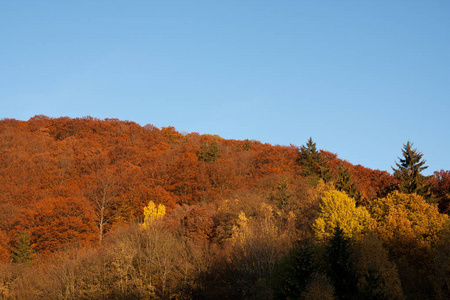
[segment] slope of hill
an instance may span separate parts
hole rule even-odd
[[[314,225],[321,211],[320,201],[326,191],[336,190],[352,197],[353,204],[367,209],[396,190],[399,182],[386,171],[373,170],[341,160],[335,154],[314,148],[313,142],[301,147],[263,144],[257,141],[226,140],[220,137],[195,133],[181,134],[172,127],[158,128],[151,125],[141,126],[132,122],[113,119],[100,120],[89,117],[74,119],[36,116],[27,121],[5,119],[0,121],[0,259],[6,262],[22,260],[49,261],[75,247],[79,251],[76,258],[63,258],[63,265],[71,261],[78,269],[88,260],[95,266],[104,250],[118,267],[111,272],[119,276],[98,290],[94,297],[119,297],[123,295],[142,297],[149,296],[168,298],[170,293],[189,298],[195,295],[214,299],[220,292],[230,298],[247,298],[270,297],[258,292],[258,284],[267,284],[275,267],[299,239],[311,239],[315,234]],[[144,222],[143,210],[150,202],[165,208],[164,223],[157,221],[147,235],[136,224]],[[153,271],[140,269],[134,265],[136,259],[149,259],[149,251],[157,256],[164,251],[174,257],[161,257],[150,263],[155,268],[167,267],[167,273],[157,273],[157,281],[145,280]],[[434,195],[445,200],[448,177],[445,171],[429,179]],[[2,278],[5,291],[20,298],[11,287],[15,281],[11,277]],[[414,286],[414,279],[404,275],[400,272],[403,286]],[[256,277],[254,261],[265,261]],[[229,272],[231,266],[235,275],[249,281],[234,280]],[[34,253],[26,255],[18,250],[27,246]],[[73,290],[71,296],[92,298],[92,294],[77,294]],[[133,252],[133,247],[143,247],[147,254]],[[384,239],[378,233],[389,251],[392,240]],[[273,246],[263,246],[261,237],[265,237]],[[181,240],[190,247],[181,249],[176,246]],[[49,271],[33,269],[30,276]],[[7,263],[10,274],[17,272],[13,265]],[[129,268],[139,273],[130,274],[119,268]],[[167,240],[156,234],[155,230],[166,233]],[[220,287],[212,288],[216,280],[222,281]],[[274,296],[268,287],[260,291]],[[224,258],[213,263],[213,256]],[[95,254],[84,252],[95,248]],[[108,285],[119,284],[119,290]],[[325,284],[329,279],[321,279],[320,284]],[[247,268],[239,270],[239,264]],[[215,270],[219,277],[214,279]]]

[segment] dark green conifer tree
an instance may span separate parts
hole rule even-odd
[[[361,195],[357,189],[357,185],[353,179],[350,171],[348,167],[347,167],[342,163],[338,165],[337,172],[337,177],[334,184],[337,190],[345,192],[346,194],[355,199],[357,203],[360,203],[361,197]]]
[[[19,263],[27,263],[31,261],[32,256],[33,252],[31,246],[30,239],[30,235],[28,232],[24,231],[25,232],[22,232],[17,241],[15,247],[12,252],[12,258],[14,262]]]
[[[244,144],[243,146],[243,150],[244,150],[246,151],[251,149],[252,147],[250,141],[247,139],[246,139]]]
[[[290,187],[289,182],[287,178],[283,176],[279,182],[278,181],[278,185],[275,190],[270,193],[270,199],[276,203],[280,209],[286,211],[290,211],[291,209],[291,199],[293,195],[293,193]]]
[[[298,161],[302,167],[302,175],[305,176],[317,175],[319,168],[318,164],[319,162],[319,153],[316,148],[316,143],[310,137],[306,144],[300,147],[300,152],[298,157]]]
[[[316,143],[310,137],[305,145],[301,145],[297,161],[302,167],[302,176],[309,177],[309,183],[315,185],[321,178],[326,182],[329,178],[329,170],[326,166],[326,161],[321,157],[319,152],[316,147]]]
[[[213,142],[209,143],[205,143],[202,147],[201,152],[199,155],[199,160],[211,163],[217,160],[220,156],[220,151],[218,143],[214,140]]]
[[[404,193],[416,193],[421,195],[425,195],[428,191],[428,187],[425,183],[425,177],[420,173],[424,170],[429,167],[424,165],[427,161],[422,159],[423,154],[412,148],[413,144],[409,140],[406,145],[404,144],[402,151],[403,159],[399,157],[399,163],[396,163],[397,168],[392,168],[394,172],[394,176],[398,179],[399,183],[399,190]]]
[[[274,299],[297,299],[305,289],[313,274],[319,271],[319,266],[316,262],[316,250],[314,245],[307,240],[301,242],[295,247],[276,265],[271,283],[274,293]]]
[[[334,284],[336,294],[339,299],[355,299],[357,292],[357,278],[356,273],[351,256],[351,247],[350,240],[346,238],[342,229],[338,225],[335,230],[334,234],[331,238],[329,246],[327,247],[328,275]]]

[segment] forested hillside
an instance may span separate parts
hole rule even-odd
[[[441,170],[427,177],[420,174],[426,167],[425,156],[408,141],[392,158],[401,157],[392,172],[374,170],[339,159],[337,154],[317,149],[312,138],[300,146],[276,146],[249,140],[227,140],[218,136],[193,133],[181,134],[172,127],[158,128],[115,119],[100,120],[89,117],[76,119],[36,116],[27,121],[0,120],[0,298],[10,299],[149,299],[450,299],[450,234],[449,229],[450,171]]]

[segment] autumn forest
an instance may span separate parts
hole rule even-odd
[[[340,159],[337,154],[316,148],[312,137],[299,146],[271,145],[252,140],[228,140],[216,135],[181,133],[172,127],[141,126],[133,122],[114,119],[76,118],[52,118],[40,115],[25,121],[0,119],[0,299],[450,299],[450,170],[441,170],[425,177],[426,156],[413,141],[398,141],[404,145],[391,155],[396,164],[388,171],[374,170]]]

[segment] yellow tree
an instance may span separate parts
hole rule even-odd
[[[335,229],[338,225],[342,229],[345,236],[349,238],[354,238],[365,232],[374,226],[374,221],[367,210],[363,207],[356,207],[355,200],[347,195],[346,193],[334,190],[330,190],[323,193],[319,216],[313,225],[314,232],[319,241],[328,240],[334,233]]]
[[[411,250],[411,248],[424,246],[426,247],[434,245],[439,240],[441,232],[445,229],[448,222],[448,216],[439,213],[437,206],[427,203],[424,198],[416,194],[406,194],[398,192],[393,192],[385,198],[377,199],[371,203],[369,208],[372,216],[376,219],[378,224],[377,231],[380,237],[394,253],[401,254],[406,254],[403,252]]]
[[[164,205],[160,204],[157,207],[153,201],[150,201],[146,207],[144,207],[144,221],[142,225],[143,228],[148,228],[152,226],[157,220],[161,220],[164,216],[166,212],[166,209]]]
[[[449,228],[447,215],[439,214],[437,206],[427,203],[424,198],[416,194],[406,194],[398,192],[393,192],[385,198],[378,199],[372,202],[369,208],[373,217],[377,220],[377,232],[383,243],[389,251],[390,258],[394,260],[397,265],[403,288],[407,298],[424,299],[439,299],[448,298],[448,291],[446,296],[439,294],[443,290],[435,289],[437,281],[434,273],[438,273],[440,268],[435,268],[435,261],[439,260],[439,252],[436,247],[442,242],[444,234]],[[446,284],[442,280],[439,284]]]

